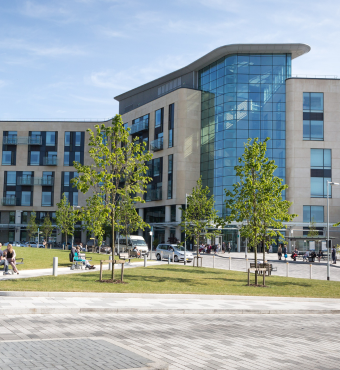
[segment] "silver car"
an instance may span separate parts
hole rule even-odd
[[[157,260],[168,259],[169,255],[170,256],[170,260],[176,262],[184,261],[184,255],[185,251],[183,246],[179,246],[176,244],[159,244],[156,249],[156,256]],[[193,255],[190,251],[186,251],[186,260],[190,263],[193,259]]]

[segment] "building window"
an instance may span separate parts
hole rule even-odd
[[[75,157],[74,161],[76,162],[80,162],[80,152],[75,152]]]
[[[28,222],[28,213],[27,211],[23,211],[21,214],[21,223],[23,224],[27,224]]]
[[[169,139],[168,146],[169,148],[173,147],[174,143],[174,103],[169,105]]]
[[[46,132],[46,146],[55,146],[56,144],[56,133],[54,132]]]
[[[54,184],[53,179],[53,172],[49,171],[44,171],[43,174],[42,184],[46,186],[47,185],[52,185]]]
[[[80,146],[81,144],[81,132],[75,132],[75,146]]]
[[[308,223],[312,222],[323,223],[324,221],[324,207],[322,206],[303,206],[303,222]]]
[[[78,206],[78,192],[73,192],[73,201],[72,205],[74,206]]]
[[[42,206],[52,206],[52,192],[47,192],[43,191],[42,194]]]
[[[156,127],[161,127],[163,124],[163,108],[160,109],[155,112],[155,127],[158,128]]]
[[[31,192],[29,191],[22,191],[21,196],[21,206],[31,206]]]
[[[11,186],[15,186],[16,184],[16,172],[14,171],[7,171],[6,174],[7,174],[6,185]]]
[[[173,155],[169,155],[168,158],[168,188],[167,199],[172,199],[173,195],[172,193],[173,191]]]
[[[324,140],[323,129],[324,114],[323,112],[324,100],[323,93],[303,93],[303,140],[313,140],[320,141]]]
[[[70,172],[64,172],[64,186],[68,186],[66,187],[70,186]]]
[[[9,211],[9,224],[15,224],[15,213],[16,213],[15,211],[11,211],[10,213]]]
[[[69,166],[69,155],[70,153],[65,151],[64,154],[64,166]]]
[[[69,203],[69,192],[63,192],[62,197],[65,196],[66,199]]]
[[[12,151],[3,151],[2,154],[2,165],[12,165]]]
[[[66,146],[70,146],[70,132],[65,132],[65,140],[64,145]]]
[[[327,181],[331,181],[332,174],[331,165],[331,149],[311,149],[311,197],[322,198],[327,197]],[[328,192],[331,198],[331,186]]]
[[[33,165],[40,165],[40,151],[31,151],[30,154],[30,163],[28,164]]]

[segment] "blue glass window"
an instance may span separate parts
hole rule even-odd
[[[331,159],[331,149],[311,149],[311,197],[323,198],[327,196],[327,181],[331,181],[331,175],[332,170]],[[331,187],[329,187],[329,194],[331,197]]]
[[[303,222],[309,223],[312,222],[324,222],[324,207],[322,206],[303,206]]]
[[[324,140],[323,127],[323,110],[324,100],[323,93],[303,93],[303,140],[307,140],[320,141]]]

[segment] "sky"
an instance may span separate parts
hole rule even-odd
[[[340,21],[340,2],[333,0],[174,0],[161,1],[151,0],[0,0],[0,120],[27,120],[43,119],[50,120],[99,120],[111,118],[118,113],[118,104],[113,97],[185,66],[214,49],[223,45],[239,43],[304,43],[311,46],[311,52],[294,60],[292,64],[292,75],[340,76]]]

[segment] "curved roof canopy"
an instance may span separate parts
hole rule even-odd
[[[222,46],[217,48],[200,58],[188,65],[176,71],[170,73],[164,76],[117,96],[113,99],[120,101],[136,94],[165,83],[179,77],[191,72],[197,71],[225,56],[238,53],[247,54],[253,53],[254,54],[272,54],[270,53],[284,54],[288,53],[292,55],[292,59],[296,58],[310,51],[310,46],[306,44],[296,43],[292,44],[234,44]]]

